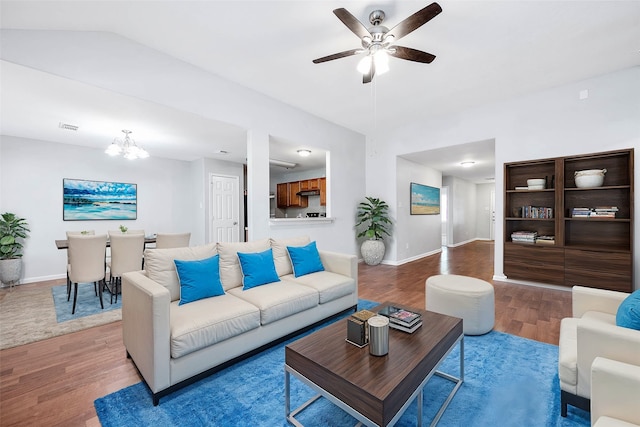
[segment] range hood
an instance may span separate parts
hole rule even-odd
[[[304,190],[297,193],[295,194],[298,196],[319,196],[320,194],[320,190]]]

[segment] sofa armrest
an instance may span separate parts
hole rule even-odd
[[[602,416],[606,416],[634,424],[640,425],[640,412],[637,407],[640,402],[640,366],[625,363],[597,356],[592,365],[591,374],[591,413],[592,425]]]
[[[358,273],[357,268],[357,257],[354,255],[320,250],[319,252],[321,260],[325,269],[332,272],[353,278],[356,282],[357,286]]]
[[[583,316],[586,311],[597,311],[615,315],[621,302],[630,295],[627,293],[601,289],[578,286],[572,287],[572,305],[573,317],[579,318]]]
[[[578,378],[578,395],[588,396],[590,392],[590,379],[591,365],[596,357],[602,357],[630,364],[640,365],[640,331],[617,326],[593,319],[579,319],[577,323],[577,356]]]
[[[122,320],[124,345],[128,353],[132,358],[151,390],[155,393],[170,386],[170,294],[167,289],[139,272],[130,272],[122,274]]]

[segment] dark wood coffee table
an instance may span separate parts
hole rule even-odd
[[[432,312],[404,307],[422,313],[424,325],[411,335],[394,329],[389,330],[389,354],[379,357],[370,355],[368,346],[359,348],[345,341],[347,327],[345,318],[285,346],[285,411],[287,420],[297,426],[302,426],[294,417],[320,397],[324,397],[366,425],[386,426],[395,424],[410,404],[417,398],[418,410],[418,425],[422,425],[422,390],[429,379],[435,374],[454,382],[455,386],[430,425],[435,425],[462,383],[464,376],[464,337],[461,319]],[[294,376],[319,393],[292,412],[290,406],[290,375]],[[460,344],[460,372],[458,378],[436,370],[456,344]],[[376,312],[386,305],[403,306],[390,302],[386,302],[370,310]]]

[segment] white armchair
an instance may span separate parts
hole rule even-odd
[[[591,376],[591,422],[593,427],[623,427],[640,426],[640,411],[638,407],[640,403],[640,366],[620,362],[600,357],[596,357],[592,365]]]
[[[567,414],[567,404],[589,411],[591,394],[591,367],[595,358],[599,356],[633,365],[640,365],[640,331],[616,326],[616,315],[619,305],[629,294],[621,292],[575,286],[572,290],[572,303],[573,317],[562,319],[560,330],[558,371],[561,391],[561,414],[564,418]]]

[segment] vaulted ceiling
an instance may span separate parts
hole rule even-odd
[[[634,66],[640,65],[640,1],[438,1],[444,12],[401,40],[402,44],[437,55],[433,64],[422,64],[390,58],[390,73],[375,77],[373,84],[363,85],[361,76],[356,70],[358,55],[317,65],[310,62],[315,58],[359,46],[359,40],[331,12],[342,6],[367,25],[370,11],[381,8],[386,14],[385,23],[389,28],[429,3],[418,1],[189,1],[1,1],[0,6],[2,41],[2,134],[63,142],[58,129],[45,128],[43,118],[57,113],[62,121],[71,121],[92,131],[84,143],[102,147],[114,137],[113,128],[134,110],[141,123],[131,123],[139,138],[148,128],[147,149],[166,157],[207,155],[205,147],[194,143],[186,149],[163,145],[163,134],[195,141],[223,136],[226,140],[244,144],[244,130],[179,111],[172,106],[154,105],[80,82],[81,78],[56,75],[56,45],[36,64],[24,64],[4,53],[7,41],[34,36],[34,43],[38,42],[35,30],[113,33],[132,46],[147,47],[366,135],[375,127],[385,131],[417,121],[479,105],[491,103]],[[94,119],[98,116],[111,118],[112,126]],[[132,67],[145,56],[129,58]],[[90,65],[77,71],[92,73]]]

